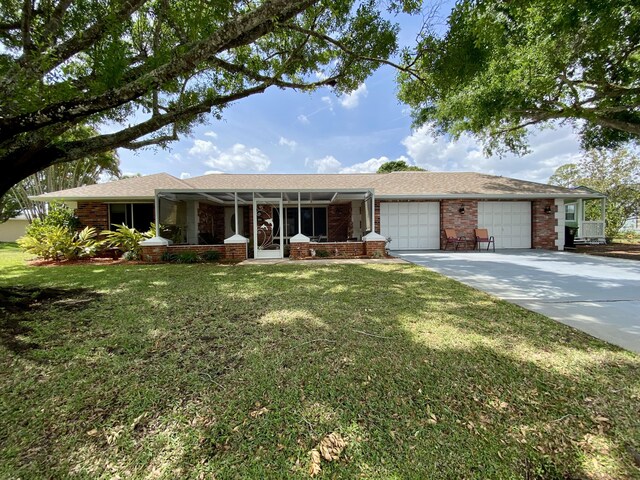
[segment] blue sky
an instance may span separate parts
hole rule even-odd
[[[338,97],[328,88],[309,93],[272,89],[262,94],[239,101],[227,108],[221,121],[213,119],[196,127],[191,135],[171,144],[170,150],[119,151],[122,172],[148,174],[164,171],[181,178],[212,173],[335,173],[374,172],[384,161],[401,159],[432,171],[475,171],[541,182],[545,182],[558,166],[575,160],[580,154],[578,138],[569,127],[532,131],[530,137],[531,153],[524,156],[484,157],[481,146],[474,139],[464,136],[457,141],[432,135],[428,125],[413,130],[408,109],[396,99],[395,71],[391,67],[383,66],[349,95]],[[407,44],[414,40],[419,18],[402,17],[399,22],[401,26],[400,43]]]

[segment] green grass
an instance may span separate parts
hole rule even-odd
[[[640,450],[640,357],[410,264],[277,266],[147,265],[28,267],[15,247],[2,245],[0,249],[0,323],[0,478],[309,478],[309,452],[329,433],[338,432],[348,444],[337,461],[322,461],[321,478],[640,478],[629,449]]]

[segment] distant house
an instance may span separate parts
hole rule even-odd
[[[14,242],[20,237],[25,235],[26,229],[29,224],[27,217],[22,215],[9,219],[5,222],[0,224],[0,242]]]
[[[337,255],[354,256],[372,254],[370,246],[391,238],[391,250],[442,249],[446,244],[443,228],[451,228],[472,241],[475,228],[487,228],[494,237],[497,249],[524,248],[565,249],[565,223],[572,220],[565,205],[577,205],[585,199],[603,198],[602,194],[477,173],[429,172],[394,172],[384,174],[213,174],[181,180],[165,173],[121,180],[44,194],[33,198],[40,201],[61,200],[71,205],[84,225],[107,229],[113,224],[125,224],[144,231],[157,219],[163,228],[156,233],[173,241],[171,248],[161,238],[154,240],[166,248],[199,250],[216,249],[224,253],[235,249],[233,255],[246,256],[247,241],[255,258],[281,258],[290,250],[292,257],[308,257],[312,251],[327,250]],[[601,218],[597,227],[604,236],[604,222]]]

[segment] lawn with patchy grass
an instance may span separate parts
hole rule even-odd
[[[193,265],[140,265],[28,267],[15,247],[5,246],[0,251],[0,478],[309,478],[312,453],[323,439],[340,439],[346,446],[336,449],[331,462],[315,454],[320,478],[640,478],[632,453],[640,449],[640,357],[418,267],[404,264],[235,266]]]

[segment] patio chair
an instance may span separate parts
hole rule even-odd
[[[455,229],[444,229],[446,239],[446,243],[444,249],[445,251],[449,244],[453,244],[456,251],[462,243],[464,248],[467,243],[466,237],[462,236],[458,236]]]
[[[487,243],[487,252],[492,245],[493,249],[493,252],[495,252],[495,240],[493,236],[489,236],[487,229],[474,229],[475,241],[475,246],[479,251],[481,248],[481,243]]]

